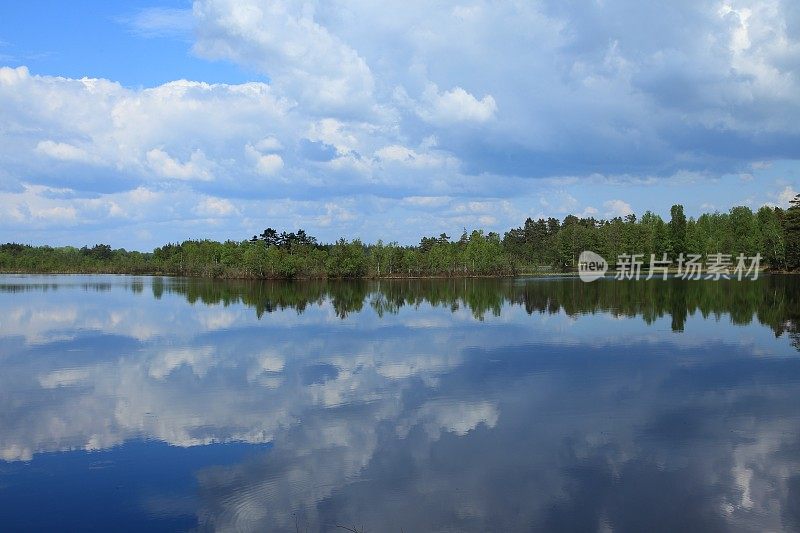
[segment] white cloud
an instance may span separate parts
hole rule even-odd
[[[452,200],[448,197],[434,196],[413,196],[409,197],[403,198],[403,202],[412,206],[429,208],[445,206]]]
[[[28,79],[30,75],[29,70],[26,66],[15,67],[17,68],[5,67],[0,67],[0,84],[6,86],[14,86]]]
[[[183,163],[169,156],[165,151],[156,148],[147,152],[147,161],[151,169],[161,176],[169,179],[188,180],[195,180],[208,181],[213,179],[213,176],[209,169],[210,163],[205,156],[202,151],[198,149],[193,151],[188,161]]]
[[[238,215],[239,212],[231,201],[226,199],[209,197],[202,200],[196,207],[194,211],[197,215],[205,217],[222,217],[234,215]]]
[[[630,204],[622,200],[615,199],[604,202],[603,206],[605,207],[606,211],[605,215],[608,217],[624,217],[634,212]]]
[[[149,7],[141,10],[131,17],[126,18],[121,21],[129,26],[134,33],[144,37],[188,37],[194,26],[194,21],[191,9],[187,9],[156,7]]]
[[[52,207],[47,207],[29,211],[34,219],[43,219],[50,222],[57,223],[67,223],[77,221],[77,211],[74,207],[68,206],[56,206]]]
[[[790,202],[799,192],[790,186],[786,186],[778,195],[779,206],[786,208],[789,207]]]
[[[545,196],[544,195],[539,198],[540,203],[546,210],[555,214],[573,214],[578,206],[578,200],[571,194],[564,190],[557,190]]]
[[[283,371],[285,367],[285,358],[273,350],[268,350],[261,355],[258,359],[255,368],[256,373],[279,373]]]
[[[25,68],[2,68],[0,72],[0,121],[13,126],[1,133],[0,161],[4,170],[13,180],[32,179],[77,189],[84,187],[84,181],[94,191],[101,179],[115,189],[136,188],[145,180],[223,181],[229,187],[238,185],[235,180],[243,175],[244,156],[227,148],[250,143],[276,147],[277,138],[265,133],[279,131],[283,136],[299,127],[295,139],[307,125],[294,126],[285,120],[287,104],[273,96],[268,85],[259,83],[231,85],[178,81],[147,89],[133,90],[105,80],[31,76]],[[64,171],[63,167],[52,164],[52,160],[85,165],[84,171]]]
[[[312,13],[302,5],[279,1],[266,4],[252,0],[199,0],[194,3],[194,13],[198,26],[198,39],[194,50],[202,56],[214,59],[225,58],[253,66],[268,75],[282,90],[313,110],[356,110],[372,102],[374,82],[370,69],[358,53],[326,28],[315,21]]]
[[[489,402],[477,402],[473,403],[461,401],[455,402],[429,401],[417,410],[408,420],[404,420],[397,427],[398,434],[402,437],[406,437],[413,426],[421,424],[432,439],[437,440],[444,431],[453,433],[459,436],[463,436],[477,428],[480,424],[484,424],[489,428],[493,428],[496,424],[500,415],[498,406]]]
[[[64,161],[90,162],[91,158],[84,149],[67,143],[56,142],[48,140],[38,142],[36,147],[36,151],[52,158]]]
[[[129,192],[128,198],[135,203],[148,203],[157,200],[160,196],[159,194],[143,187],[139,187]]]
[[[338,154],[343,155],[347,154],[359,148],[360,142],[355,132],[340,121],[332,118],[326,118],[312,124],[309,129],[308,138],[313,141],[321,142],[336,148]]]
[[[334,223],[345,223],[356,219],[356,214],[346,207],[332,202],[329,202],[324,205],[325,214],[315,217],[316,223],[321,227],[326,227],[330,226]]]
[[[283,145],[281,143],[277,138],[273,137],[267,137],[257,142],[254,147],[258,150],[263,152],[272,151],[279,151],[283,149]]]
[[[278,172],[283,166],[283,161],[280,155],[273,154],[259,156],[256,168],[257,168],[258,172],[267,175],[272,175]]]
[[[165,199],[164,195],[142,187],[130,191],[104,195],[94,198],[71,198],[72,191],[68,189],[61,189],[36,185],[25,185],[23,192],[0,192],[0,203],[8,207],[0,212],[0,226],[19,224],[34,230],[51,228],[46,233],[52,236],[55,229],[69,229],[69,234],[75,235],[74,226],[78,225],[89,224],[96,220],[103,220],[107,223],[112,222],[108,219],[139,221],[145,219],[156,220],[155,215],[166,216],[170,215],[170,206],[160,204]],[[168,200],[175,205],[175,197]],[[127,206],[135,207],[128,212]]]
[[[256,172],[263,175],[272,176],[280,172],[284,165],[284,162],[281,156],[277,154],[263,154],[252,145],[248,144],[245,148],[246,155],[254,165]]]
[[[168,349],[158,353],[156,357],[152,360],[149,366],[149,375],[158,380],[163,380],[179,367],[185,365],[191,368],[194,374],[200,377],[205,375],[208,369],[216,365],[214,358],[215,349],[211,346],[202,346],[198,347],[185,347],[172,349]]]
[[[414,150],[399,144],[395,144],[382,147],[376,151],[375,155],[380,161],[388,163],[397,163],[408,167],[423,168],[438,167],[449,164],[456,166],[457,162],[454,158],[434,153],[420,153]]]
[[[91,377],[91,373],[86,368],[67,368],[69,369],[57,370],[39,377],[38,381],[43,388],[50,389],[67,386],[75,386],[86,382]]]
[[[435,85],[430,85],[424,93],[425,103],[418,113],[425,120],[432,123],[442,125],[463,122],[473,122],[480,123],[488,121],[493,117],[497,109],[497,105],[494,98],[490,95],[483,96],[480,100],[459,86],[449,91],[439,92]]]

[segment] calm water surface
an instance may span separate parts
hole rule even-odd
[[[794,530],[800,525],[800,279],[773,275],[754,282],[582,282],[570,279],[538,280],[273,284],[114,276],[1,276],[0,281],[0,530],[174,530],[343,531],[337,524],[368,531],[713,531]]]

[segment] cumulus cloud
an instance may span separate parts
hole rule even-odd
[[[283,149],[283,145],[281,143],[277,138],[273,137],[267,137],[257,142],[254,147],[260,151],[278,151]]]
[[[213,179],[213,176],[209,170],[209,162],[201,150],[195,150],[191,155],[188,161],[183,163],[171,157],[167,153],[160,149],[152,149],[146,155],[147,161],[152,170],[162,177],[181,180],[197,180],[208,181]]]
[[[198,39],[194,50],[202,56],[214,59],[225,58],[253,66],[263,71],[284,91],[311,109],[323,111],[339,111],[356,110],[372,101],[374,82],[370,69],[358,53],[327,28],[314,20],[313,15],[304,5],[287,2],[264,3],[255,1],[212,0],[194,2],[194,14],[198,24]]]
[[[262,154],[257,148],[252,145],[248,144],[245,148],[246,155],[254,165],[256,172],[263,175],[272,176],[279,172],[283,167],[284,163],[282,157],[277,154]],[[268,142],[266,145],[263,141],[258,144],[265,147],[268,146]]]
[[[435,85],[427,87],[424,96],[426,103],[419,111],[420,116],[425,120],[437,124],[448,124],[462,122],[485,122],[493,117],[497,107],[495,100],[491,95],[484,96],[480,100],[460,87],[447,91],[439,92]]]
[[[32,179],[93,192],[134,189],[144,181],[168,179],[207,181],[221,178],[230,181],[238,169],[228,145],[264,142],[266,130],[275,129],[286,112],[286,104],[273,96],[268,85],[259,83],[232,85],[179,81],[143,90],[126,89],[110,81],[84,78],[79,80],[32,75],[23,67],[13,69],[5,67],[0,70],[0,117],[15,128],[4,131],[0,159],[12,180]],[[65,168],[43,160],[43,155],[52,160],[67,163],[92,163],[82,172],[65,172]],[[56,140],[55,135],[64,139],[80,139],[79,143],[69,140]]]
[[[603,204],[606,209],[606,217],[624,217],[634,212],[630,204],[622,200],[617,199],[613,200],[607,201]]]
[[[395,163],[406,166],[418,168],[435,167],[446,165],[457,165],[457,160],[453,157],[431,152],[426,152],[420,153],[410,148],[400,145],[394,145],[384,146],[375,152],[375,156],[382,162],[387,163]]]
[[[232,202],[226,199],[218,198],[205,198],[199,203],[195,209],[195,213],[201,216],[210,217],[222,217],[234,215],[238,215],[239,211],[235,207]]]
[[[39,141],[36,147],[36,151],[42,154],[56,159],[65,161],[90,162],[91,159],[85,150],[79,147],[66,143],[56,142],[49,140]]]

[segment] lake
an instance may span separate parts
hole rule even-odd
[[[5,276],[0,276],[0,530],[169,530],[348,531],[496,531],[737,531],[798,529],[800,514],[800,278],[774,275],[754,281],[599,281],[589,284],[570,278],[540,279],[270,283],[117,276]]]

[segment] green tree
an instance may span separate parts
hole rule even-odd
[[[734,255],[742,253],[748,256],[754,256],[758,250],[759,241],[758,222],[751,209],[745,206],[739,206],[731,208],[728,221],[729,225],[730,247],[726,249]]]
[[[800,193],[791,200],[789,209],[786,212],[784,221],[786,250],[786,262],[788,268],[794,270],[800,268]]]
[[[758,211],[756,215],[757,224],[758,228],[757,233],[759,237],[758,246],[758,252],[761,253],[766,264],[774,268],[786,268],[785,247],[785,240],[781,225],[782,211],[778,208],[771,208],[767,206],[763,206]]]
[[[366,254],[364,245],[358,239],[348,243],[345,239],[340,239],[331,247],[326,266],[328,275],[332,277],[347,278],[357,278],[364,277],[368,272],[368,268],[369,262]]]
[[[670,247],[670,251],[673,257],[677,257],[679,254],[687,252],[686,230],[687,226],[687,222],[683,206],[679,204],[674,204],[670,210],[670,220],[668,224],[669,229]]]

